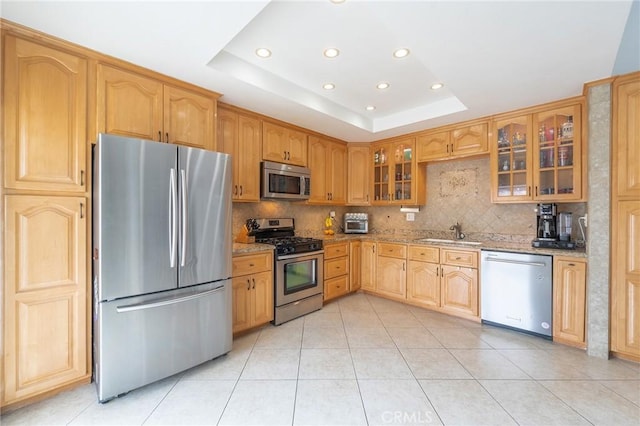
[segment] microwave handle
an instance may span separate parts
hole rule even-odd
[[[301,194],[305,194],[306,192],[306,180],[304,176],[302,176],[300,177],[301,183]]]

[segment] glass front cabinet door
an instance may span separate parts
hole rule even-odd
[[[536,200],[547,200],[551,201],[568,200],[578,200],[581,196],[581,105],[578,104],[538,113],[533,115],[533,125],[537,133],[535,137],[533,162],[534,168],[533,195]]]
[[[414,151],[415,139],[409,138],[374,146],[373,155],[373,190],[374,195],[373,204],[414,204],[418,201],[415,198],[416,189],[413,184],[415,177],[414,170],[415,166]]]
[[[493,202],[514,202],[531,200],[532,195],[531,166],[530,132],[531,126],[531,115],[525,115],[494,121],[491,144],[492,178],[492,192],[491,196]]]

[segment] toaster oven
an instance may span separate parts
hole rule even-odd
[[[353,233],[356,234],[364,234],[368,233],[368,213],[345,213],[344,218],[344,233],[347,234]]]

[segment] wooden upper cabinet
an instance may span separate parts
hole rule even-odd
[[[4,186],[11,189],[84,192],[86,179],[86,153],[87,59],[13,36],[7,35],[4,40],[4,147]]]
[[[164,141],[163,128],[163,86],[161,82],[140,75],[103,64],[97,64],[97,133],[105,133],[158,141]]]
[[[488,154],[489,150],[488,145],[488,123],[481,123],[479,124],[458,128],[451,132],[451,156],[456,158],[474,155],[484,154]]]
[[[167,84],[152,78],[104,64],[97,64],[96,119],[97,133],[107,133],[143,139],[174,143],[212,150],[215,149],[215,127],[216,105],[215,96],[208,97],[201,94]]]
[[[258,118],[247,116],[222,108],[218,108],[217,129],[218,150],[232,155],[233,163],[232,201],[258,202],[260,198],[260,164],[262,152],[262,131],[261,122]]]
[[[164,85],[164,123],[165,141],[168,142],[210,150],[215,150],[215,120],[217,103],[213,99],[180,88]]]
[[[420,135],[417,136],[416,151],[417,161],[421,162],[446,158],[450,156],[449,150],[451,146],[450,139],[450,132],[444,131],[446,132],[429,133]]]
[[[263,122],[263,160],[278,162],[301,166],[307,166],[307,154],[308,150],[307,139],[307,134],[297,130],[268,122]]]
[[[476,155],[486,154],[489,152],[488,141],[488,123],[477,124],[453,129],[449,131],[429,132],[417,135],[416,150],[417,161],[421,162],[446,159],[459,158]]]
[[[617,197],[640,197],[640,127],[638,123],[640,115],[640,74],[637,73],[629,76],[621,77],[614,87],[614,109],[615,121],[613,127],[613,141],[616,146],[616,157],[612,160],[618,164],[613,169],[617,176]]]
[[[337,204],[341,205],[346,203],[346,184],[347,150],[345,144],[331,141],[315,136],[309,136],[309,157],[308,162],[311,172],[311,187],[309,203],[333,204]]]
[[[352,205],[370,205],[370,192],[371,188],[370,177],[370,150],[369,146],[352,146],[352,144],[348,144],[347,149],[348,172],[347,187],[347,204]]]

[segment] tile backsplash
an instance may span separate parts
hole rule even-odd
[[[415,221],[408,221],[398,205],[369,207],[309,206],[302,203],[281,201],[264,201],[260,203],[233,203],[233,221],[234,235],[239,231],[248,217],[294,217],[298,234],[313,235],[322,233],[325,218],[331,210],[336,212],[336,231],[341,223],[344,212],[368,212],[370,233],[449,238],[454,234],[448,228],[458,221],[468,238],[493,239],[523,242],[536,238],[536,204],[492,204],[490,200],[490,180],[489,157],[429,163],[427,167],[427,202],[415,215]],[[586,203],[559,203],[557,212],[573,212],[572,239],[582,239],[577,219],[586,213]]]

